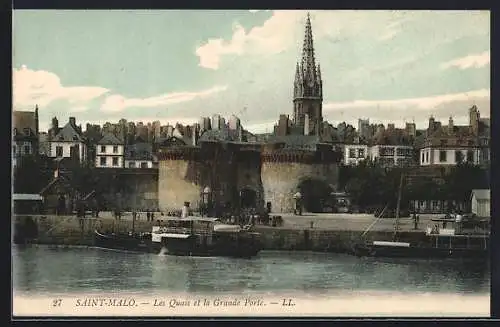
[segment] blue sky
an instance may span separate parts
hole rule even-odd
[[[42,130],[46,130],[52,117],[57,116],[62,123],[74,115],[81,124],[115,122],[122,118],[144,122],[159,120],[163,123],[194,123],[202,116],[237,114],[246,128],[256,132],[271,130],[280,113],[292,114],[292,95],[295,64],[301,53],[306,11],[239,10],[229,11],[48,11],[22,11],[13,12],[13,101],[15,110],[31,110],[38,103]],[[446,121],[452,115],[456,123],[467,123],[467,110],[473,103],[478,106],[482,116],[490,117],[490,16],[488,11],[310,11],[317,59],[321,65],[324,88],[324,117],[335,125],[343,120],[356,126],[357,118],[368,118],[372,121],[386,123],[392,121],[401,126],[406,121],[415,121],[421,129],[430,115]]]

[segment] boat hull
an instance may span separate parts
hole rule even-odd
[[[418,247],[414,246],[406,247],[384,246],[364,245],[355,245],[352,250],[356,256],[363,257],[376,257],[399,258],[430,259],[447,259],[445,258],[476,260],[485,261],[489,260],[490,255],[487,249],[446,248]]]
[[[102,248],[117,250],[136,252],[145,253],[160,253],[161,249],[161,244],[156,244],[152,242],[150,236],[142,237],[133,235],[123,234],[107,234],[94,231],[94,246]]]
[[[159,242],[153,242],[150,236],[146,238],[142,237],[123,235],[103,234],[95,231],[94,245],[98,247],[116,250],[147,253],[163,254],[179,256],[220,257],[250,258],[255,256],[262,250],[260,242],[245,240],[231,241],[233,242],[221,241],[210,244],[198,241],[195,235],[182,239],[176,239],[164,238]]]

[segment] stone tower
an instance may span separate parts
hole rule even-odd
[[[309,126],[305,130],[307,134],[314,134],[319,135],[321,125],[323,120],[322,111],[322,82],[320,68],[315,62],[313,40],[312,31],[309,13],[308,12],[306,21],[302,57],[301,62],[296,64],[296,71],[294,85],[294,95],[293,99],[294,107],[294,113],[293,120],[295,125],[304,128],[307,122]]]

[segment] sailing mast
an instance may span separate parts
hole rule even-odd
[[[404,175],[405,174],[401,173],[399,186],[398,193],[397,203],[396,212],[395,230],[394,231],[393,240],[395,240],[398,232],[399,230],[399,220],[400,206],[402,191],[403,181]]]

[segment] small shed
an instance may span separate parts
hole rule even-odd
[[[472,190],[471,197],[471,212],[479,217],[490,217],[490,208],[491,204],[490,197],[490,189],[476,189]]]

